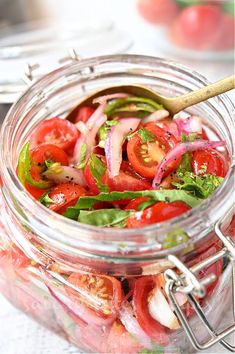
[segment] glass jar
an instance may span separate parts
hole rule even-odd
[[[186,58],[191,58],[194,60],[234,60],[234,46],[235,42],[234,31],[235,23],[234,0],[175,0],[155,1],[137,0],[137,6],[140,16],[147,22],[153,26],[157,43],[167,52]]]
[[[220,325],[225,312],[231,305],[231,265],[228,261],[221,241],[213,229],[220,235],[219,221],[223,217],[223,232],[228,235],[234,234],[234,220],[232,211],[234,187],[234,122],[232,118],[234,107],[225,94],[188,109],[189,114],[197,113],[203,116],[205,126],[226,141],[231,167],[221,187],[207,200],[187,214],[170,221],[139,229],[103,229],[78,223],[54,213],[34,200],[19,182],[16,173],[17,158],[22,145],[29,137],[36,125],[45,118],[53,116],[64,116],[85,96],[98,89],[126,82],[146,85],[159,92],[168,96],[178,95],[203,86],[207,81],[197,73],[172,62],[150,57],[125,55],[92,58],[70,64],[48,74],[32,85],[13,106],[4,122],[1,133],[1,175],[2,179],[0,239],[0,291],[9,301],[44,325],[63,336],[83,350],[102,353],[132,353],[161,351],[165,353],[182,351],[187,352],[194,351],[184,331],[187,325],[171,332],[166,328],[158,331],[147,321],[144,325],[138,316],[139,325],[133,313],[139,308],[145,318],[144,310],[148,296],[148,288],[159,274],[167,270],[169,296],[175,298],[180,290],[172,280],[181,273],[172,271],[177,267],[181,268],[182,262],[198,271],[195,264],[219,252],[223,259],[217,258],[197,273],[200,279],[207,278],[213,272],[217,278],[210,277],[206,298],[199,300],[200,291],[195,295],[212,326]],[[187,301],[181,309],[187,316],[200,341],[204,342],[208,339],[203,325]],[[230,251],[234,252],[232,240],[221,237]],[[176,242],[171,249],[167,248],[169,237]],[[133,297],[141,291],[143,296],[138,300]],[[184,292],[186,284],[180,283]]]

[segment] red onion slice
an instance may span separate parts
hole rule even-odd
[[[178,131],[181,136],[181,134],[185,134],[187,135],[193,133],[202,133],[202,121],[200,117],[198,116],[190,116],[186,118],[178,118],[174,120],[178,128]]]
[[[214,148],[225,145],[225,141],[212,141],[202,140],[198,140],[196,141],[190,142],[180,143],[174,146],[166,155],[161,162],[157,167],[156,173],[153,181],[152,184],[153,189],[159,189],[162,178],[165,171],[168,165],[173,161],[180,156],[181,156],[188,152],[210,148]]]
[[[140,123],[140,119],[136,118],[129,118],[125,119],[120,119],[118,125],[112,126],[105,141],[105,153],[107,161],[107,165],[110,177],[112,178],[118,175],[119,173],[122,160],[122,146],[127,135],[135,131]]]
[[[125,98],[130,96],[130,95],[123,93],[116,93],[114,94],[106,95],[98,97],[93,100],[94,105],[95,103],[104,104],[109,100],[114,99]]]
[[[130,303],[126,302],[122,305],[122,307],[120,311],[120,316],[119,318],[125,327],[127,331],[137,339],[145,348],[150,349],[152,348],[151,344],[151,340],[149,337],[140,326],[136,318],[135,318],[133,309]]]
[[[149,301],[148,307],[150,315],[158,322],[164,326],[170,329],[175,330],[180,328],[180,325],[178,320],[176,316],[172,310],[168,302],[162,292],[159,288],[155,288]]]
[[[145,124],[151,122],[156,122],[160,121],[169,117],[169,112],[167,110],[161,109],[159,110],[158,110],[154,112],[146,117],[142,119],[142,123]]]
[[[85,160],[87,160],[92,152],[94,148],[96,145],[96,136],[100,128],[105,122],[107,120],[107,116],[103,114],[104,105],[100,105],[87,121],[85,130],[83,126],[82,128],[84,130],[78,139],[75,145],[72,162],[77,165],[78,165],[82,162],[81,159],[81,150],[85,143],[86,149]]]
[[[55,183],[72,182],[76,184],[78,184],[84,187],[86,184],[83,176],[83,172],[82,171],[70,166],[59,166],[61,165],[55,163],[54,167],[53,165],[46,171],[43,174],[46,178],[55,182]]]
[[[80,121],[75,124],[77,128],[80,132],[80,133],[84,134],[84,135],[88,133],[88,129],[85,123],[81,121]]]

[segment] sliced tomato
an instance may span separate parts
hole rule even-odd
[[[114,321],[120,308],[122,302],[123,296],[121,284],[116,278],[110,276],[94,274],[72,273],[67,280],[67,281],[73,285],[73,288],[66,285],[66,291],[73,300],[86,306],[87,312],[87,316],[96,323],[104,324],[106,320],[107,321]],[[78,289],[76,291],[74,287]]]
[[[50,209],[60,214],[63,214],[69,206],[74,206],[79,198],[80,197],[86,195],[86,191],[84,188],[77,184],[71,183],[62,183],[57,185],[50,190],[49,197],[56,203],[54,204],[50,204],[49,209]]]
[[[138,208],[143,202],[148,201],[151,199],[147,197],[139,197],[137,198],[136,198],[130,201],[126,207],[124,208],[127,210],[134,210],[138,211],[139,210]]]
[[[33,179],[37,181],[41,179],[42,178],[41,174],[45,169],[45,161],[48,160],[54,162],[58,162],[62,164],[60,165],[68,165],[68,157],[66,153],[62,149],[55,145],[51,144],[46,144],[35,147],[34,149],[30,150],[30,160],[31,164],[30,173]]]
[[[156,286],[157,277],[149,276],[145,276],[147,277],[142,277],[136,280],[134,287],[133,300],[133,306],[136,317],[138,322],[142,328],[150,338],[157,342],[157,344],[162,345],[167,345],[169,341],[169,338],[167,333],[167,329],[154,319],[152,317],[149,312],[148,307],[148,303],[149,297],[151,293]]]
[[[84,106],[82,107],[81,107],[77,113],[75,120],[75,124],[76,123],[80,121],[84,122],[85,124],[87,121],[93,113],[94,113],[95,109],[89,106]]]
[[[41,122],[37,127],[32,135],[30,139],[30,147],[36,147],[43,144],[48,143],[55,145],[60,148],[64,150],[70,149],[74,146],[79,134],[77,127],[74,124],[67,120],[56,117]]]
[[[138,228],[143,227],[148,225],[165,221],[171,219],[180,215],[192,209],[186,203],[179,201],[169,203],[165,202],[158,202],[151,206],[147,208],[143,211],[136,213],[136,215],[129,217],[126,224],[128,228]]]
[[[103,351],[101,352],[106,353],[114,353],[118,354],[122,353],[129,354],[135,354],[140,353],[143,348],[143,346],[139,343],[138,342],[138,338],[136,339],[127,331],[120,321],[115,321],[112,326],[109,334],[107,339],[104,344]]]
[[[131,172],[129,168],[127,168],[127,163],[121,166],[125,167],[125,171],[121,170],[118,176],[111,178],[108,175],[107,169],[101,180],[103,185],[107,186],[109,192],[114,191],[130,191],[147,190],[152,189],[151,184],[146,180],[139,177],[134,173]],[[99,188],[98,188],[96,179],[93,176],[90,170],[90,162],[89,160],[84,170],[84,175],[87,185],[92,193],[99,194],[100,192]],[[102,156],[100,156],[101,160],[105,163],[105,158]]]
[[[206,173],[211,174],[218,176],[223,177],[225,176],[228,170],[228,163],[227,163],[225,158],[221,153],[216,150],[212,149],[207,149],[203,150],[199,150],[193,153],[193,158],[192,163],[193,171],[198,175],[202,175]]]
[[[141,137],[137,134],[133,135],[131,139],[128,141],[127,148],[127,153],[129,161],[134,170],[144,177],[149,178],[153,178],[155,175],[157,166],[162,160],[166,154],[177,142],[173,135],[161,128],[157,125],[153,123],[148,123],[143,127],[147,130],[152,133],[156,136],[156,142],[150,142],[142,143]],[[164,177],[177,168],[179,164],[181,159],[177,158],[174,162],[170,164],[164,174]]]

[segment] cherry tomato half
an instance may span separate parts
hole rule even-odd
[[[33,179],[37,181],[41,179],[41,174],[45,168],[44,162],[47,160],[54,162],[58,162],[62,164],[60,165],[68,165],[68,157],[66,153],[62,149],[55,145],[51,144],[43,144],[31,150],[30,151],[30,160],[31,164],[30,173]]]
[[[183,9],[173,25],[172,32],[172,36],[177,43],[188,48],[204,50],[213,48],[218,39],[220,35],[223,17],[223,14],[219,6],[211,5],[197,5],[193,6],[190,6]]]
[[[76,203],[79,197],[86,195],[86,191],[84,188],[77,184],[71,183],[62,183],[57,185],[50,190],[49,197],[56,203],[54,204],[50,204],[49,209],[50,209],[60,214],[63,214],[69,206],[74,206]]]
[[[141,137],[137,134],[133,135],[131,139],[128,141],[127,148],[127,153],[129,161],[134,170],[144,177],[149,178],[153,178],[155,175],[157,166],[162,160],[165,156],[168,151],[175,145],[177,141],[172,134],[161,128],[157,125],[153,123],[148,123],[143,127],[147,130],[152,133],[156,136],[156,141],[150,142],[142,143]],[[179,158],[169,165],[164,175],[165,176],[177,168],[179,164],[181,159]]]
[[[148,307],[148,302],[149,296],[152,291],[157,285],[157,277],[150,276],[146,276],[140,278],[136,280],[134,287],[133,300],[133,306],[137,321],[149,337],[160,345],[167,345],[169,341],[169,338],[167,334],[167,329],[158,322],[150,315]]]
[[[92,274],[72,273],[67,280],[71,284],[78,289],[77,291],[73,288],[66,286],[66,291],[76,302],[80,302],[85,305],[87,309],[91,319],[93,318],[96,323],[104,323],[104,320],[115,319],[120,308],[122,301],[123,296],[122,291],[121,283],[115,278],[110,276],[102,275]]]
[[[67,150],[71,149],[74,145],[79,135],[78,129],[74,124],[67,120],[56,117],[41,122],[37,127],[32,135],[30,139],[30,146],[35,147],[42,144],[48,143],[53,144],[62,149]]]
[[[202,175],[206,173],[211,174],[218,176],[223,177],[226,175],[228,168],[228,163],[227,163],[225,158],[221,153],[216,150],[212,149],[207,149],[203,150],[199,150],[193,153],[193,157],[192,164],[194,173],[198,175]]]
[[[174,20],[178,13],[179,9],[175,1],[176,0],[139,0],[137,4],[138,9],[142,17],[147,21],[154,24],[168,24],[170,23]]]
[[[148,201],[151,199],[148,197],[139,197],[137,198],[136,198],[130,201],[126,207],[124,208],[127,210],[134,210],[138,211],[139,210],[138,208],[143,202]]]
[[[134,216],[129,217],[126,224],[128,228],[136,228],[143,227],[148,225],[165,221],[178,216],[192,209],[186,203],[179,201],[175,202],[168,203],[164,202],[158,202],[151,206],[147,208],[143,211],[139,212]]]
[[[75,120],[75,124],[76,123],[80,121],[81,121],[85,123],[87,122],[87,121],[93,113],[94,113],[95,109],[89,106],[83,106],[85,107],[81,107],[77,113]]]

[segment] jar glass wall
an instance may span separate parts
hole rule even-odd
[[[188,113],[196,113],[203,116],[205,126],[226,141],[231,167],[223,183],[213,196],[188,214],[172,221],[150,226],[142,229],[124,230],[100,229],[76,223],[50,211],[37,202],[26,192],[17,179],[16,172],[17,157],[21,146],[41,120],[51,116],[65,116],[85,95],[89,95],[92,91],[124,82],[146,85],[168,96],[178,95],[202,86],[207,82],[201,76],[174,63],[155,58],[123,55],[91,59],[72,64],[53,72],[39,80],[21,97],[8,114],[2,129],[1,143],[2,176],[3,184],[2,188],[0,260],[0,290],[10,301],[48,327],[58,332],[83,349],[101,352],[111,352],[136,353],[146,348],[151,351],[152,344],[167,348],[162,351],[192,350],[182,329],[171,331],[166,328],[156,336],[152,327],[140,326],[133,315],[135,287],[144,288],[152,287],[153,275],[161,274],[165,269],[173,267],[167,258],[168,253],[176,255],[190,266],[200,257],[204,259],[223,247],[213,232],[215,223],[232,207],[232,200],[228,197],[234,187],[234,147],[233,143],[234,125],[232,117],[233,106],[226,96],[222,96],[188,109]],[[219,261],[202,272],[215,272],[218,278],[210,287],[206,298],[202,304],[208,316],[215,325],[220,322],[224,312],[229,305],[230,296],[231,267]],[[187,234],[187,242],[182,241],[170,250],[165,247],[165,241],[170,232]],[[197,329],[202,340],[204,335],[198,319],[194,318],[192,309],[186,305],[185,310]],[[227,228],[232,216],[228,215]],[[129,300],[123,310],[123,302]]]

